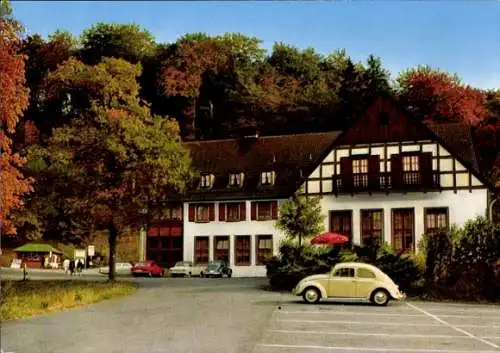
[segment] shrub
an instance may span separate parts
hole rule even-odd
[[[346,250],[342,250],[339,255],[339,262],[356,262],[360,261],[358,256],[355,252]]]
[[[314,274],[328,272],[335,263],[339,261],[337,256],[340,249],[333,249],[329,247],[320,247],[313,245],[298,245],[288,241],[284,241],[280,246],[279,250],[280,256],[270,258],[266,263],[267,276],[270,280],[271,287],[278,289],[289,290],[293,289],[302,278]]]
[[[467,286],[457,286],[457,291],[464,287],[464,295],[482,295],[488,298],[492,298],[496,296],[494,289],[499,284],[495,282],[494,268],[500,256],[500,227],[496,226],[484,217],[479,216],[473,219],[468,220],[459,232],[454,253],[454,263],[455,277],[457,281],[463,283],[462,278],[469,278],[467,282]]]
[[[442,297],[457,299],[477,299],[481,298],[494,299],[500,292],[500,278],[496,273],[495,267],[500,255],[500,228],[494,225],[484,217],[479,216],[466,222],[461,229],[453,225],[450,231],[431,236],[424,236],[420,245],[422,251],[425,255],[425,287],[427,292]]]
[[[363,262],[371,264],[379,268],[389,276],[399,286],[402,291],[411,292],[414,285],[421,280],[423,272],[423,267],[418,257],[412,254],[398,254],[386,243],[381,243],[374,241],[364,246],[353,246],[353,252],[342,252],[340,259],[344,262]]]
[[[388,275],[400,288],[403,292],[411,292],[414,286],[414,283],[419,281],[422,277],[422,272],[414,256],[410,254],[398,254],[387,252],[388,253],[383,253],[379,256],[375,265]]]
[[[459,237],[457,240],[456,260],[465,268],[475,267],[482,264],[489,266],[493,266],[500,257],[500,228],[494,225],[484,217],[479,216],[474,219],[467,221],[462,229],[459,233]]]
[[[431,236],[426,235],[422,238],[425,250],[425,267],[424,278],[427,286],[429,286],[433,283],[438,284],[444,284],[448,282],[451,274],[450,270],[453,264],[453,251],[454,247],[452,238],[448,232],[442,232]]]

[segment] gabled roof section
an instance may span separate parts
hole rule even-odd
[[[473,139],[472,130],[469,125],[462,123],[428,123],[427,126],[432,130],[434,134],[441,138],[444,143],[450,148],[450,152],[459,157],[468,164],[469,168],[473,169],[478,173],[480,173],[479,165]]]
[[[365,113],[361,114],[353,123],[353,127],[346,130],[337,138],[337,143],[359,143],[374,142],[385,138],[385,141],[394,141],[415,140],[429,138],[435,140],[445,148],[479,180],[491,189],[495,187],[484,173],[480,171],[478,160],[472,133],[471,127],[463,123],[427,124],[420,120],[412,117],[411,113],[403,106],[392,97],[385,95],[374,100]],[[388,112],[389,118],[388,133],[382,129],[382,135],[370,135],[365,132],[373,129],[377,129],[375,122],[376,116],[381,112]],[[391,127],[391,122],[397,125]]]
[[[195,181],[194,185],[188,192],[188,199],[195,200],[226,200],[242,198],[266,198],[289,197],[300,185],[302,178],[312,172],[315,164],[320,158],[333,144],[340,133],[339,131],[290,135],[253,137],[236,139],[196,141],[185,142],[184,145],[190,150],[193,167],[201,173],[213,174],[215,178],[213,187],[205,190],[199,188],[199,181]],[[234,188],[228,187],[230,173],[244,173],[244,181],[241,188]],[[261,172],[275,171],[275,183],[271,185],[260,185]]]
[[[374,100],[367,110],[354,119],[350,127],[339,134],[332,145],[327,148],[313,166],[313,170],[318,167],[331,150],[337,145],[360,144],[378,142],[392,142],[431,139],[436,141],[445,148],[479,180],[491,189],[495,189],[495,184],[480,170],[471,127],[462,123],[427,124],[413,117],[410,112],[392,97],[388,95],[382,95]],[[388,123],[385,128],[380,128],[380,113],[386,113],[384,119]],[[308,176],[303,176],[301,183],[306,180]]]
[[[353,120],[350,127],[345,130],[337,140],[337,145],[351,145],[358,144],[412,141],[428,139],[434,135],[422,124],[416,123],[417,119],[412,119],[406,110],[401,108],[391,97],[383,96],[375,99],[373,103],[369,105],[367,109]]]

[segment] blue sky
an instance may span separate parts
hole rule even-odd
[[[226,32],[239,32],[261,38],[263,47],[270,49],[274,41],[283,41],[301,48],[314,47],[318,52],[326,54],[342,47],[357,61],[364,60],[370,53],[379,56],[394,76],[403,69],[422,64],[438,67],[459,75],[466,83],[483,88],[500,88],[500,0],[432,1],[355,1],[268,1],[181,2],[159,1],[84,1],[76,2],[13,1],[14,16],[26,26],[29,33],[38,33],[45,36],[58,28],[77,34],[99,21],[124,23],[135,22],[152,33],[159,42],[171,42],[187,32],[206,32],[210,34],[220,34]]]

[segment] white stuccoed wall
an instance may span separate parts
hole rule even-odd
[[[424,208],[433,207],[449,207],[449,221],[450,225],[455,224],[462,226],[465,221],[478,215],[485,215],[487,207],[487,189],[475,189],[471,192],[468,190],[461,190],[456,193],[452,191],[422,193],[418,192],[403,194],[399,193],[366,195],[360,194],[352,195],[343,195],[336,197],[333,195],[326,195],[322,197],[321,204],[323,213],[327,216],[325,220],[325,229],[329,231],[329,211],[338,210],[352,210],[353,243],[360,244],[360,209],[384,209],[384,240],[390,244],[392,231],[391,222],[391,208],[414,208],[415,224],[415,240],[417,245],[424,231]]]
[[[189,203],[184,203],[184,246],[183,255],[185,260],[194,260],[194,240],[195,236],[210,236],[209,243],[210,248],[209,253],[209,259],[212,260],[214,252],[214,236],[230,236],[230,265],[233,270],[233,277],[266,277],[266,270],[265,266],[255,266],[255,235],[273,234],[273,251],[276,256],[281,241],[284,237],[284,234],[275,229],[274,225],[276,221],[251,221],[251,202],[246,200],[246,221],[238,222],[218,222],[218,202],[215,203],[215,221],[207,223],[201,223],[189,222]],[[251,235],[251,266],[234,266],[234,245],[234,235]],[[285,200],[278,200],[278,206]],[[262,202],[267,200],[258,200]]]
[[[321,202],[322,212],[326,217],[324,222],[325,230],[329,231],[329,212],[335,210],[352,210],[353,242],[360,244],[360,209],[384,209],[384,240],[391,244],[392,227],[391,222],[391,208],[414,208],[415,222],[415,239],[417,245],[424,231],[424,208],[435,207],[448,207],[450,224],[463,225],[465,221],[477,215],[485,215],[487,207],[487,189],[475,189],[470,192],[469,190],[433,192],[424,193],[416,192],[383,194],[385,193],[368,195],[358,194],[353,196],[349,195],[341,195],[337,197],[330,195],[323,196]],[[184,203],[184,260],[194,260],[194,236],[209,236],[209,257],[212,261],[214,252],[213,245],[214,236],[230,236],[230,263],[234,277],[266,277],[266,266],[255,266],[255,236],[261,234],[273,234],[273,251],[277,256],[280,243],[284,238],[284,234],[273,227],[276,220],[268,221],[250,221],[251,201],[246,201],[247,220],[243,222],[218,222],[218,202],[215,206],[215,217],[216,221],[207,223],[196,223],[188,221],[189,203]],[[234,266],[234,235],[251,235],[251,266]],[[278,200],[278,206],[285,200]]]

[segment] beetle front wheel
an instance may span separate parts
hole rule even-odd
[[[313,304],[318,303],[321,297],[321,295],[318,289],[313,287],[309,287],[304,291],[303,296],[304,301],[309,304]]]

